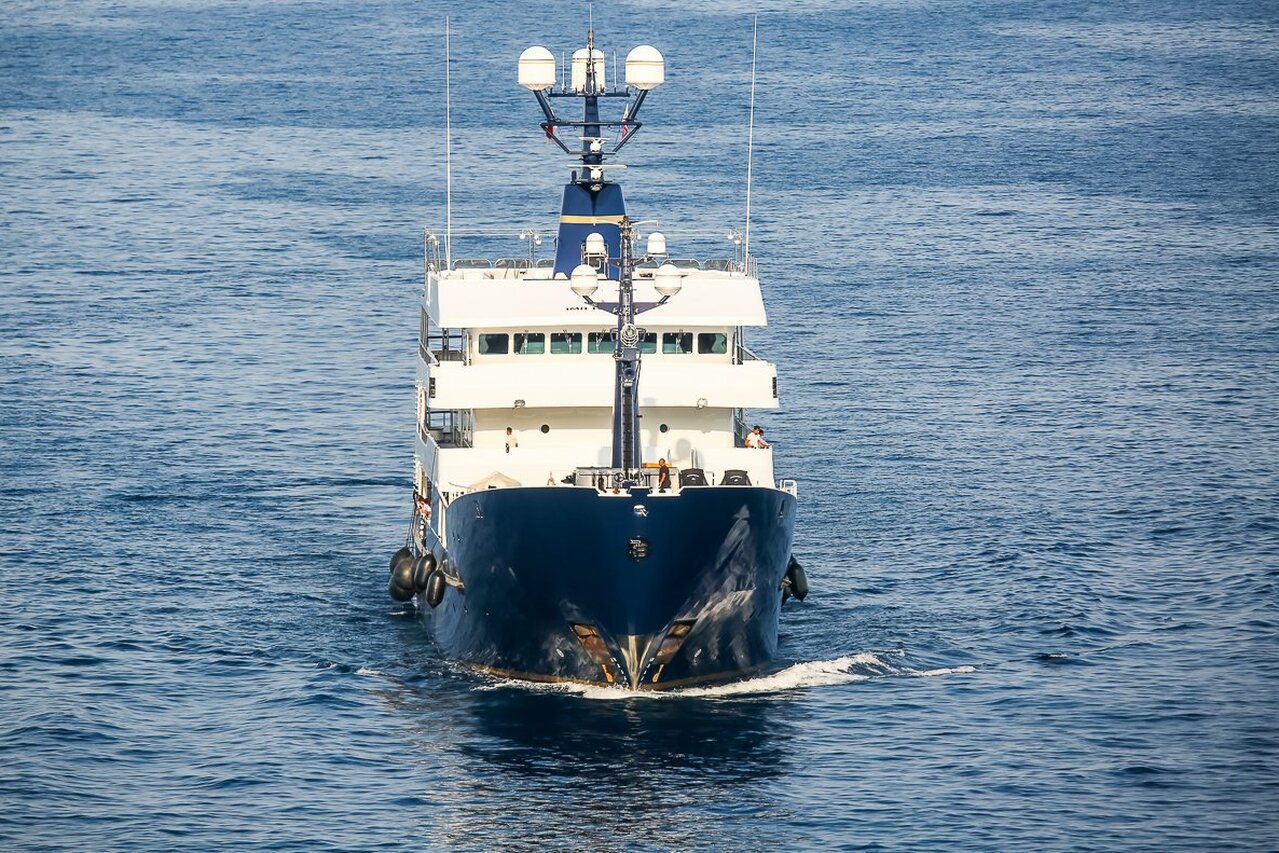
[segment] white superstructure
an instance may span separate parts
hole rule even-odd
[[[422,309],[418,375],[417,489],[430,496],[432,484],[445,499],[480,486],[493,474],[525,486],[559,485],[581,468],[610,466],[612,452],[615,315],[585,303],[564,276],[552,277],[552,268],[521,260],[459,260],[445,270],[430,238]],[[744,344],[744,329],[767,324],[759,280],[736,261],[679,261],[661,267],[664,276],[679,275],[677,296],[643,314],[640,436],[643,462],[651,467],[664,457],[672,469],[702,468],[712,484],[730,470],[745,471],[754,485],[773,485],[772,449],[745,446],[749,430],[743,409],[774,409],[778,404],[775,365],[755,357]],[[652,260],[635,268],[635,300],[653,303],[661,299],[653,281],[659,265]],[[595,301],[617,300],[618,281],[600,280]]]

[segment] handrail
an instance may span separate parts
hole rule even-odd
[[[532,245],[520,235],[554,233],[555,226],[544,228],[486,228],[452,229],[452,259],[445,259],[444,240],[430,231],[425,231],[424,256],[426,272],[439,275],[454,271],[502,273],[521,273],[544,268],[553,260],[536,250],[541,240]],[[683,259],[689,268],[756,277],[755,257],[729,258],[719,253],[712,247],[723,242],[722,232],[684,231],[671,232],[664,229],[669,245],[683,245],[679,254],[672,256],[677,263]],[[489,247],[500,250],[493,258],[482,256]],[[510,238],[509,245],[493,238]],[[459,248],[459,244],[469,244],[465,251]]]

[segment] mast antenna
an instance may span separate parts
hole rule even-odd
[[[446,77],[446,236],[445,251],[446,269],[451,269],[452,202],[451,198],[452,182],[451,159],[451,45],[450,36],[450,18],[446,15],[445,28]]]
[[[752,54],[751,91],[748,130],[748,154],[745,217],[744,252],[744,263],[746,267],[742,272],[749,274],[750,247],[751,201],[753,154],[753,131],[755,104],[757,44],[758,40],[758,15],[754,15]]]

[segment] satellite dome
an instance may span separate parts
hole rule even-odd
[[[580,264],[573,271],[570,283],[571,290],[580,297],[591,297],[599,288],[599,275],[595,268],[586,264]]]
[[[518,68],[518,84],[532,91],[541,91],[553,87],[556,81],[556,64],[553,54],[546,48],[539,46],[531,46],[522,52],[519,59]]]
[[[670,264],[663,264],[654,272],[654,287],[658,294],[664,297],[673,296],[682,289],[682,283],[680,269]]]
[[[626,85],[642,91],[653,90],[664,83],[664,58],[656,48],[648,45],[642,45],[633,49],[628,53],[626,61]]]

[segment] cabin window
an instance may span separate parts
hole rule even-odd
[[[688,354],[693,352],[693,334],[686,332],[665,332],[662,338],[662,353],[667,354]]]
[[[652,354],[657,352],[657,335],[654,331],[643,335],[639,343],[639,352],[642,354]]]
[[[582,333],[551,333],[551,354],[578,354],[582,352]]]
[[[727,352],[727,336],[723,333],[716,332],[714,333],[699,333],[697,337],[698,339],[698,352],[702,354],[723,354]]]
[[[478,354],[485,355],[507,354],[509,350],[509,335],[505,333],[483,333],[478,336]]]
[[[514,336],[514,350],[516,354],[543,354],[545,351],[545,333],[516,333]]]
[[[614,350],[614,332],[611,331],[607,332],[592,332],[588,334],[587,345],[587,352],[593,354],[604,353],[612,354]]]

